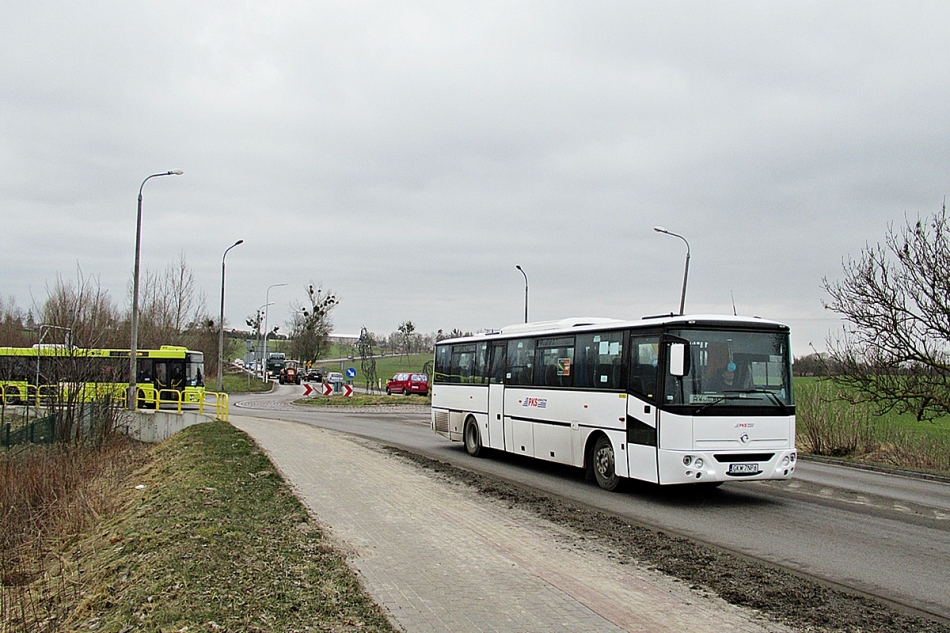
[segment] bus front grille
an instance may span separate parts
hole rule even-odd
[[[768,462],[774,457],[774,453],[741,453],[737,454],[714,454],[715,460],[720,463],[753,462]]]

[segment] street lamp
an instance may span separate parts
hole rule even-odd
[[[223,353],[224,333],[223,326],[225,299],[225,259],[228,252],[235,247],[243,243],[243,239],[240,239],[225,250],[222,259],[221,288],[219,331],[219,339],[217,365],[217,388],[219,392],[223,391]]]
[[[129,367],[128,409],[134,411],[136,408],[137,384],[137,355],[138,333],[138,309],[140,254],[143,189],[145,184],[149,179],[156,177],[184,174],[182,170],[170,170],[166,172],[153,174],[145,178],[141,183],[138,196],[134,267],[133,272],[133,297],[131,323],[131,335]]]
[[[690,256],[690,249],[688,241],[681,235],[672,232],[660,226],[656,226],[653,230],[656,232],[666,234],[683,240],[686,245],[687,249],[685,261],[684,273],[679,314],[683,315],[684,311]]]
[[[263,344],[264,346],[264,350],[266,350],[267,344],[267,339],[270,334],[276,335],[278,330],[279,330],[279,326],[275,326],[272,331],[265,331]],[[264,375],[263,380],[266,384],[269,381],[267,360],[266,357],[263,361],[264,365]]]
[[[272,305],[269,301],[269,293],[270,289],[288,285],[285,283],[277,283],[268,287],[265,298],[268,303],[265,304],[264,321],[264,326],[265,334],[263,348],[263,356],[262,361],[266,363],[267,351],[267,336],[266,334],[268,326],[267,319],[268,313],[267,306]],[[265,371],[264,382],[267,382],[266,369]]]
[[[257,353],[261,353],[261,357],[258,360],[258,368],[260,369],[263,364],[263,357],[261,347],[261,321],[263,317],[262,313],[266,307],[273,303],[267,303],[260,306],[255,314],[256,324],[256,337]]]
[[[524,309],[525,315],[524,319],[526,324],[528,321],[528,281],[527,276],[525,272],[520,265],[516,265],[516,268],[523,274],[525,283],[525,296]]]

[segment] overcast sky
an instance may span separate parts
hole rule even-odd
[[[0,2],[0,296],[24,309],[42,304],[57,277],[94,276],[122,308],[130,305],[137,191],[147,175],[181,168],[185,175],[150,179],[143,190],[142,268],[159,271],[185,254],[212,315],[218,315],[222,252],[239,238],[246,241],[227,255],[226,323],[239,327],[270,296],[269,323],[286,327],[292,301],[303,303],[309,283],[335,291],[341,303],[332,316],[338,333],[391,332],[408,319],[422,332],[495,328],[524,320],[524,269],[528,276],[531,321],[584,315],[629,318],[678,310],[686,244],[651,229],[658,224],[686,237],[691,248],[686,312],[758,315],[790,324],[796,356],[820,347],[839,321],[822,307],[822,278],[840,279],[842,260],[883,239],[889,224],[938,212],[950,185],[950,2],[286,2]]]

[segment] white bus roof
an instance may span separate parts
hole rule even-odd
[[[652,325],[664,326],[679,325],[686,327],[694,325],[710,325],[763,326],[788,329],[787,326],[779,322],[755,317],[724,315],[669,315],[648,316],[638,320],[627,320],[598,317],[572,317],[558,320],[511,324],[498,330],[489,331],[466,337],[439,341],[438,344],[489,337],[493,338],[546,333],[568,333],[572,331],[580,331],[606,329],[622,329],[628,327],[646,327]]]

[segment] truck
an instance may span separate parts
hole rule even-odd
[[[266,362],[266,370],[268,378],[277,377],[283,368],[286,361],[286,354],[279,352],[269,353]]]

